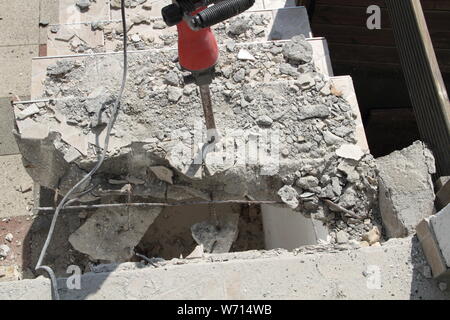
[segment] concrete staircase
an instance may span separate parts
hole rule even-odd
[[[184,299],[189,298],[234,299],[257,298],[315,298],[319,299],[344,298],[389,298],[391,291],[398,298],[408,299],[412,293],[403,286],[404,282],[414,282],[413,263],[408,264],[412,243],[409,239],[392,246],[388,251],[375,248],[367,248],[352,252],[327,252],[322,254],[319,247],[314,255],[289,253],[278,251],[263,253],[256,252],[202,257],[194,261],[176,259],[158,268],[125,265],[112,267],[106,271],[89,274],[82,277],[82,290],[64,290],[66,281],[61,279],[62,297],[67,299],[162,298]],[[253,8],[244,14],[214,27],[222,53],[221,64],[225,65],[233,56],[229,54],[227,47],[231,42],[255,55],[268,41],[285,42],[295,35],[304,35],[313,48],[313,59],[317,70],[329,78],[333,85],[351,105],[356,118],[358,145],[365,151],[369,150],[351,77],[333,75],[326,39],[312,36],[305,7],[295,7],[294,1],[271,0],[257,0]],[[119,54],[121,41],[114,31],[120,28],[120,11],[111,9],[108,0],[97,0],[86,13],[80,13],[72,0],[60,0],[60,23],[49,27],[47,49],[47,55],[34,58],[32,62],[32,89],[31,100],[44,99],[44,82],[48,67],[59,60],[74,59],[78,61]],[[152,51],[157,56],[176,50],[176,37],[175,28],[161,28],[160,9],[170,1],[153,1],[151,10],[145,10],[141,6],[127,10],[128,22],[135,22],[129,32],[130,42],[130,54],[137,55]],[[48,279],[35,279],[0,284],[0,299],[13,299],[52,298]],[[374,289],[367,285],[367,261],[379,266],[384,276],[382,289]],[[242,18],[258,21],[244,35],[232,37],[226,32],[232,23]],[[424,285],[419,294],[442,298],[442,294],[430,286]],[[405,268],[396,279],[390,271],[391,265]],[[255,69],[263,68],[264,58],[254,62]],[[338,260],[343,263],[331,269],[332,262]],[[292,80],[291,76],[284,76],[276,81]],[[263,279],[270,279],[281,270],[273,281],[259,281]],[[155,80],[162,79],[163,74],[154,74]],[[318,261],[325,267],[317,269]],[[100,80],[102,74],[95,74]],[[354,272],[348,273],[350,267]],[[228,263],[222,261],[233,260]]]
[[[252,8],[247,12],[214,27],[215,32],[222,52],[226,52],[226,45],[232,42],[244,47],[253,46],[255,51],[267,41],[283,42],[295,35],[304,35],[313,48],[313,58],[317,71],[330,78],[333,85],[347,100],[351,105],[356,118],[357,129],[356,133],[358,144],[363,151],[369,151],[358,104],[351,76],[334,76],[326,39],[322,37],[313,37],[305,7],[295,7],[294,1],[274,0],[257,0]],[[72,0],[60,0],[60,24],[49,26],[47,49],[47,55],[34,58],[32,62],[31,100],[37,100],[42,99],[47,67],[62,59],[72,59],[81,60],[89,57],[115,54],[120,48],[121,38],[114,30],[120,30],[120,10],[111,8],[108,0],[101,0],[94,3],[87,12],[81,13],[75,6]],[[176,28],[162,28],[162,22],[160,16],[160,9],[171,1],[152,1],[150,10],[145,10],[141,6],[127,9],[130,44],[130,54],[144,54],[149,51],[167,51],[176,50]],[[261,25],[253,24],[246,33],[231,37],[227,32],[229,25],[238,19],[247,18],[251,20],[261,20]],[[223,64],[226,65],[226,55],[222,55]],[[80,44],[83,48],[83,53],[79,52]],[[256,61],[261,64],[265,61]]]

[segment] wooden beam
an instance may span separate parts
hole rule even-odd
[[[435,157],[438,176],[445,175],[450,175],[450,104],[447,93],[430,36],[421,4],[419,0],[385,0],[389,12],[402,66],[422,140],[431,148]]]

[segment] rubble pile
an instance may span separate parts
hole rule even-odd
[[[316,71],[312,61],[312,48],[302,35],[284,43],[273,43],[230,45],[221,48],[221,59],[217,69],[218,75],[211,87],[217,125],[223,137],[213,150],[210,146],[202,163],[201,153],[206,140],[202,132],[202,112],[200,99],[195,84],[183,85],[183,74],[177,62],[175,50],[160,50],[130,55],[129,77],[122,105],[112,136],[107,161],[89,184],[95,189],[81,197],[80,201],[93,201],[112,195],[133,195],[155,201],[220,200],[243,200],[247,199],[280,201],[301,213],[314,216],[330,226],[332,236],[347,234],[344,238],[361,240],[364,234],[373,228],[377,189],[375,162],[370,154],[365,154],[356,146],[354,115],[350,106],[330,84],[324,76]],[[65,193],[94,165],[102,147],[110,109],[114,102],[121,72],[121,58],[118,54],[77,60],[64,59],[49,67],[45,93],[51,102],[17,107],[18,142],[28,171],[35,181],[44,186]],[[254,160],[250,149],[253,142],[260,144]],[[43,133],[39,140],[35,138],[38,131]],[[31,129],[34,137],[26,138]]]

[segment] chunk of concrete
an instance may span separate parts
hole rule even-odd
[[[435,215],[431,216],[430,219],[431,225],[439,245],[439,247],[446,262],[447,267],[450,267],[450,203],[447,206]]]
[[[85,223],[69,237],[69,241],[75,249],[90,256],[91,258],[116,262],[125,261],[132,257],[134,248],[139,242],[149,227],[157,217],[161,211],[160,207],[148,208],[130,208],[117,209],[109,208],[99,210],[89,217]]]
[[[287,185],[284,185],[278,192],[278,194],[282,201],[288,205],[291,209],[295,209],[298,207],[299,203],[298,198],[297,200],[298,195],[297,191],[292,187]]]
[[[434,208],[434,195],[433,184],[431,174],[435,173],[434,157],[422,142],[416,141],[410,146],[400,151],[396,151],[387,156],[379,158],[376,160],[379,171],[379,197],[380,209],[384,226],[386,230],[388,237],[404,237],[413,233],[418,223],[424,218],[433,214]]]
[[[226,253],[230,251],[232,245],[237,238],[238,234],[238,230],[239,214],[231,214],[218,217],[217,222],[212,219],[194,224],[191,228],[192,235],[194,239],[199,245],[203,246],[205,251],[209,253]]]
[[[416,228],[417,235],[423,250],[426,259],[432,270],[433,277],[436,278],[446,277],[450,276],[450,268],[449,270],[442,254],[437,240],[428,218],[425,218],[420,222]]]
[[[358,145],[347,144],[343,144],[340,148],[336,150],[336,153],[339,157],[347,159],[352,159],[358,161],[363,157],[364,153]]]
[[[173,180],[172,179],[173,175],[173,171],[163,166],[153,166],[155,167],[150,167],[150,169],[157,177],[159,179],[168,183],[173,184]]]

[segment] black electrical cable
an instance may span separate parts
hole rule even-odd
[[[121,0],[121,9],[123,33],[123,72],[122,81],[118,97],[117,98],[113,107],[112,114],[107,126],[107,130],[102,153],[97,163],[91,171],[87,174],[67,192],[57,207],[51,222],[50,228],[45,242],[36,265],[35,270],[43,269],[49,274],[51,281],[55,300],[59,300],[59,296],[56,277],[53,271],[50,267],[42,265],[42,263],[49,245],[52,237],[57,219],[60,212],[66,205],[70,203],[68,200],[71,194],[87,181],[91,177],[92,177],[101,166],[105,160],[108,149],[109,141],[112,129],[116,120],[120,106],[120,104],[126,83],[128,67],[127,60],[127,32],[125,10],[125,0]]]

